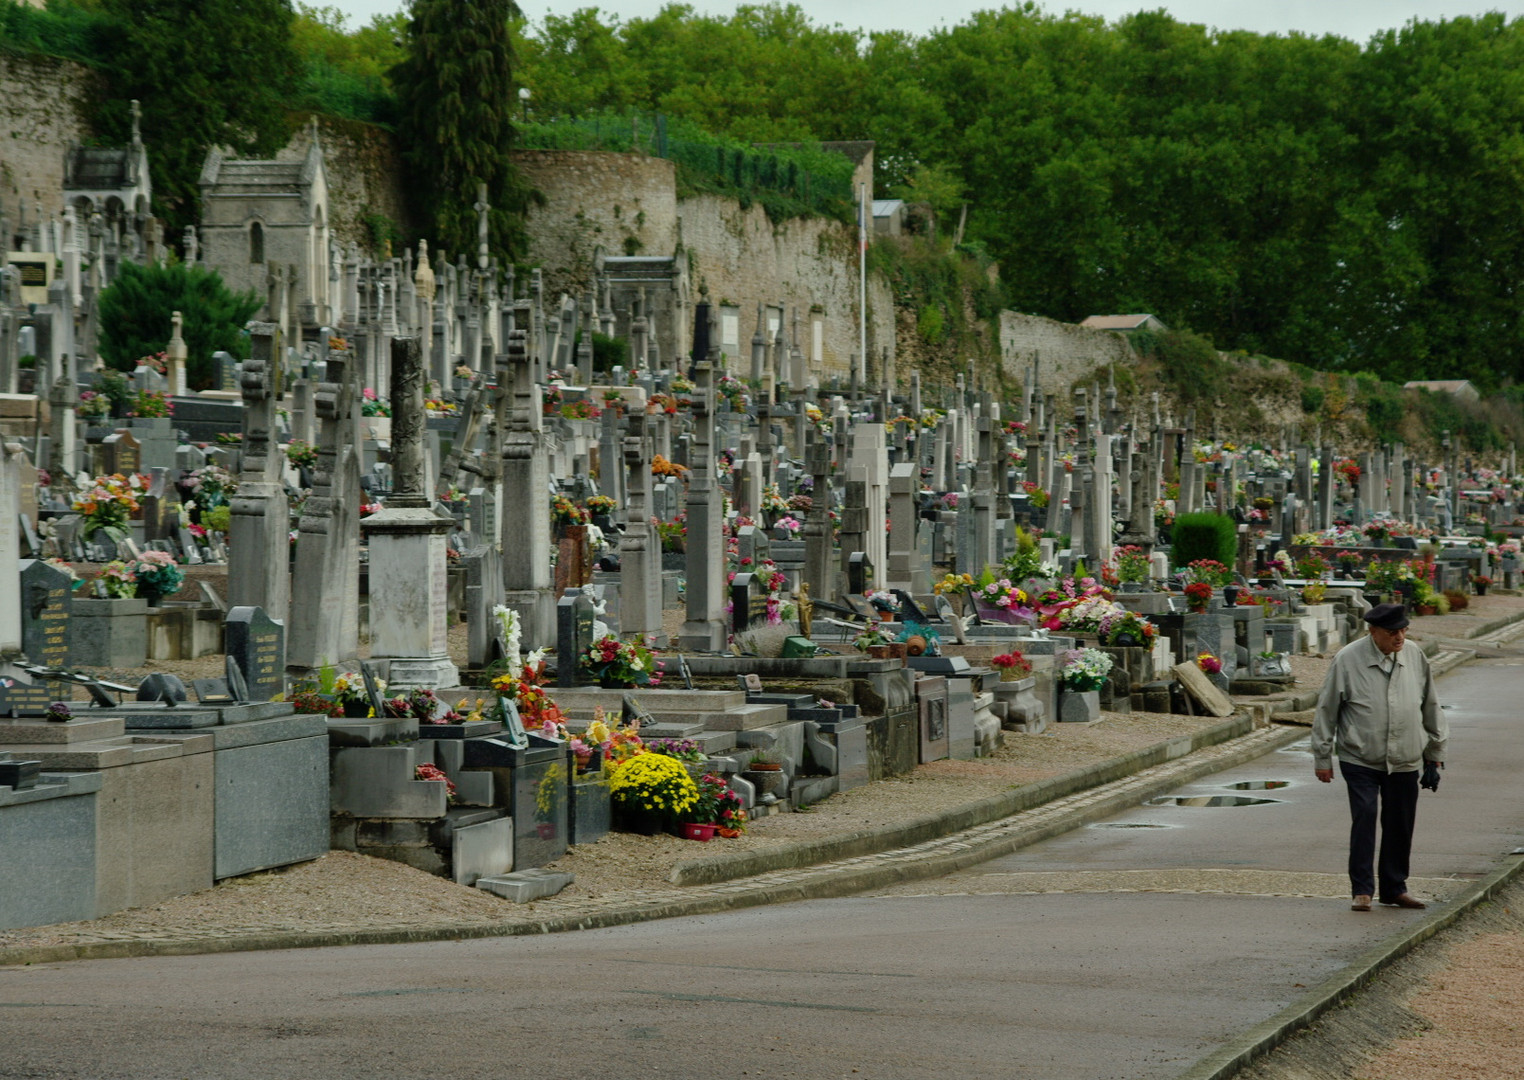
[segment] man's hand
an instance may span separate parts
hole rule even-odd
[[[1440,782],[1440,771],[1443,767],[1443,763],[1425,762],[1420,784],[1420,788],[1426,788],[1436,793]]]
[[[1334,775],[1332,769],[1315,769],[1315,776],[1319,782],[1326,783],[1331,783]]]

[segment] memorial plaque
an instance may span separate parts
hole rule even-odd
[[[592,601],[578,589],[566,594],[558,601],[557,686],[569,687],[585,685],[590,681],[581,668],[580,659],[593,644],[595,614]]]
[[[255,606],[238,606],[229,610],[225,624],[226,653],[237,663],[247,684],[249,701],[269,702],[284,692],[285,648],[283,623],[270,618],[262,608]]]
[[[69,666],[69,621],[71,617],[73,578],[67,573],[41,560],[23,560],[20,564],[20,583],[22,606],[22,649],[32,664],[50,668],[65,668]]]
[[[104,465],[107,473],[129,476],[140,471],[141,463],[141,446],[129,429],[120,429],[102,440],[105,457]]]
[[[44,715],[52,702],[60,699],[53,691],[54,684],[45,680],[26,685],[14,679],[0,676],[0,716],[17,717],[35,717]]]

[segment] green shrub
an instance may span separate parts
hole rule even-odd
[[[1173,528],[1171,561],[1175,567],[1183,567],[1198,559],[1211,559],[1229,566],[1234,565],[1237,552],[1237,525],[1231,517],[1210,512],[1200,512],[1178,515]]]
[[[182,334],[188,349],[187,376],[191,389],[208,389],[213,383],[212,353],[222,349],[242,358],[248,356],[244,326],[263,304],[253,292],[233,293],[215,272],[174,261],[161,265],[139,266],[124,259],[113,284],[101,294],[99,304],[100,354],[109,367],[130,372],[140,357],[164,351],[171,336],[173,312],[183,313]]]
[[[945,321],[942,311],[934,306],[927,306],[920,311],[917,321],[917,330],[920,336],[930,345],[936,345],[941,343],[945,335]]]

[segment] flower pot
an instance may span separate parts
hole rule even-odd
[[[347,718],[365,718],[369,716],[371,705],[366,701],[358,701],[350,700],[343,703],[343,715]]]
[[[1077,691],[1063,690],[1060,695],[1059,721],[1064,722],[1092,722],[1099,719],[1100,710],[1099,703],[1099,691]]]
[[[605,676],[600,678],[599,683],[600,687],[606,689],[620,689],[633,687],[633,683],[611,676]]]
[[[732,839],[738,838],[741,834],[741,829],[723,826],[716,826],[716,833],[723,838]]]
[[[1476,596],[1482,596],[1486,595],[1489,586],[1486,584],[1476,583],[1474,587]]]
[[[668,822],[664,816],[656,812],[637,809],[617,808],[616,827],[623,831],[649,836],[657,835],[666,831]]]
[[[999,669],[999,682],[1017,682],[1026,677],[1014,667]]]
[[[703,823],[687,822],[680,825],[679,834],[682,838],[700,841],[707,841],[713,838],[717,827],[714,823]]]
[[[775,793],[784,786],[787,776],[779,767],[775,766],[769,769],[754,766],[740,774],[753,785],[758,796]]]
[[[903,643],[906,647],[907,655],[912,656],[921,656],[925,654],[928,644],[926,638],[921,635],[912,635]]]
[[[883,610],[879,610],[878,614],[881,622],[892,622],[894,619],[894,612]]]

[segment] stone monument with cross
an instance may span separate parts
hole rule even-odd
[[[229,604],[236,606],[261,606],[273,619],[286,619],[290,597],[289,504],[281,479],[284,456],[275,434],[280,346],[280,333],[275,323],[249,323],[253,355],[244,364],[239,383],[244,405],[242,451],[238,490],[230,502],[230,546],[228,570]]]
[[[506,353],[500,354],[497,426],[502,432],[502,535],[504,603],[518,614],[525,649],[550,647],[556,640],[555,598],[550,560],[549,466],[536,385],[532,382],[528,334],[517,328],[508,337]]]
[[[294,606],[288,619],[286,664],[293,675],[308,676],[326,664],[339,665],[358,657],[359,559],[360,453],[356,415],[359,394],[357,365],[350,353],[329,352],[324,377],[313,396],[318,426],[316,462],[312,471],[312,486],[299,523],[293,589],[303,602]]]
[[[369,544],[370,619],[373,659],[388,661],[388,682],[395,687],[451,687],[458,684],[460,674],[450,658],[446,636],[448,581],[446,538],[452,521],[435,513],[426,487],[424,381],[420,345],[416,337],[396,337],[391,344],[392,461],[393,489],[382,510],[361,522]]]

